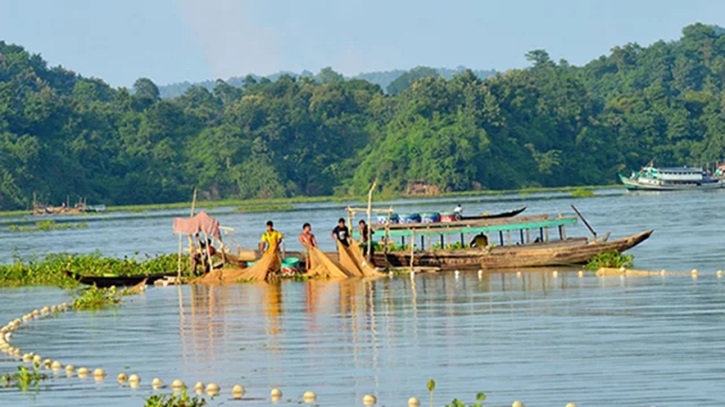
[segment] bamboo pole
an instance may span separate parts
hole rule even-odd
[[[371,221],[372,209],[372,195],[377,185],[378,179],[376,178],[373,183],[369,191],[368,195],[367,218],[367,246],[367,259],[369,264],[372,263],[372,225]]]
[[[383,241],[384,245],[384,255],[386,264],[386,268],[389,269],[390,265],[388,257],[389,245],[389,241],[390,223],[393,210],[392,206],[391,206],[388,213],[384,226],[384,237]]]
[[[206,252],[207,260],[206,262],[209,267],[209,271],[210,273],[213,269],[213,259],[212,259],[210,250],[211,240],[205,232],[202,232],[205,251]]]
[[[194,217],[197,198],[197,188],[194,188],[193,192],[192,201],[190,212],[190,218]],[[193,257],[196,253],[195,252],[195,247],[192,236],[191,235],[187,235],[188,240],[189,244],[189,255]]]
[[[193,196],[191,208],[190,213],[190,218],[194,216],[195,212],[195,208],[197,199],[197,189],[195,188],[193,192]]]
[[[178,251],[177,272],[177,277],[180,281],[181,277],[181,273],[182,253],[182,236],[179,232],[178,237]]]
[[[410,268],[412,272],[414,269],[414,256],[415,236],[415,232],[413,229],[410,241],[410,258],[411,256],[410,263]]]

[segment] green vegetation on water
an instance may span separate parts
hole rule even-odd
[[[237,207],[236,210],[240,212],[257,212],[280,211],[285,211],[289,210],[294,209],[294,205],[290,204],[285,204],[281,203],[279,204],[247,204]]]
[[[625,255],[618,251],[614,250],[609,252],[601,253],[597,255],[589,261],[585,267],[585,269],[595,271],[601,268],[618,268],[623,267],[628,268],[632,266],[634,258],[633,255]]]
[[[143,259],[131,258],[114,258],[104,257],[99,253],[88,254],[84,255],[76,254],[59,253],[57,254],[49,254],[41,258],[33,257],[29,259],[15,258],[12,263],[0,266],[0,286],[36,286],[43,285],[47,286],[74,287],[78,285],[76,281],[65,274],[63,269],[83,275],[101,276],[106,275],[142,275],[173,272],[177,269],[178,258],[176,254],[147,257]],[[182,257],[182,266],[187,267],[189,261],[187,256]]]
[[[72,304],[72,308],[77,311],[99,310],[108,308],[121,303],[121,293],[117,291],[116,287],[102,288],[92,286],[82,290],[75,296]]]
[[[584,188],[577,188],[571,192],[572,197],[579,198],[585,198],[594,197],[595,195],[594,191]]]
[[[7,373],[1,376],[0,377],[0,386],[5,387],[10,387],[15,386],[21,391],[25,392],[33,389],[38,392],[39,388],[39,385],[41,381],[48,379],[47,375],[39,372],[37,363],[35,364],[32,370],[24,366],[17,366],[17,372],[13,373]]]
[[[179,393],[165,394],[156,394],[149,397],[145,400],[144,407],[201,407],[207,404],[205,399],[197,396],[189,396],[186,389],[182,389]]]
[[[86,78],[61,67],[49,67],[43,59],[17,46],[0,42],[0,210],[30,208],[34,192],[40,202],[60,204],[70,194],[98,204],[123,205],[182,202],[185,208],[194,187],[199,187],[199,199],[209,201],[310,196],[364,197],[372,180],[379,178],[378,198],[409,193],[450,193],[528,188],[614,184],[619,172],[627,173],[656,157],[662,165],[708,164],[725,157],[725,106],[721,98],[725,85],[725,30],[695,23],[684,28],[680,40],[654,43],[646,48],[630,42],[580,67],[552,59],[543,49],[528,52],[529,68],[512,70],[484,79],[467,70],[448,78],[439,77],[435,70],[417,67],[390,84],[390,95],[366,80],[347,80],[327,67],[315,77],[280,76],[277,80],[246,78],[240,88],[218,80],[211,90],[196,86],[171,99],[161,99],[158,87],[148,78],[138,78],[132,89],[114,89],[99,79]]]
[[[16,225],[14,224],[9,226],[9,230],[22,232],[45,231],[61,230],[70,229],[82,229],[88,227],[87,223],[57,223],[52,220],[45,220],[36,222],[34,226],[30,226]]]

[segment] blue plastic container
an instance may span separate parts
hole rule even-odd
[[[421,214],[421,222],[424,223],[436,223],[440,222],[440,214],[436,212],[432,212],[434,213],[425,213]]]
[[[377,223],[380,224],[384,224],[387,220],[388,222],[388,215],[378,215],[377,218]],[[390,215],[390,223],[392,224],[399,223],[399,215],[394,213]]]
[[[414,213],[410,214],[400,214],[399,216],[400,218],[399,223],[404,224],[415,223],[419,223],[421,222],[421,218],[420,214]]]

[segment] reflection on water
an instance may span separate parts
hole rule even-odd
[[[322,406],[358,405],[363,394],[376,392],[382,405],[404,405],[409,396],[427,397],[425,384],[429,378],[437,379],[436,405],[442,405],[455,397],[472,397],[477,391],[485,391],[493,405],[504,405],[521,398],[531,405],[560,406],[571,400],[583,405],[639,405],[643,406],[724,405],[725,397],[720,390],[725,374],[721,361],[725,353],[725,298],[721,281],[710,275],[693,281],[690,277],[658,277],[634,279],[577,277],[575,273],[543,271],[484,274],[480,279],[475,273],[432,275],[365,281],[287,283],[153,288],[143,295],[130,298],[118,309],[94,313],[72,313],[35,322],[15,334],[14,343],[23,349],[79,366],[104,367],[110,374],[105,383],[58,378],[46,382],[34,398],[9,390],[0,390],[1,405],[72,406],[83,404],[139,406],[151,392],[150,379],[219,382],[223,395],[210,405],[226,404],[232,384],[244,384],[248,397],[266,399],[270,388],[278,385],[295,405],[305,390],[315,390]],[[30,302],[40,305],[59,302],[66,294],[57,289],[0,290],[3,321],[28,311]],[[142,386],[137,391],[119,387],[113,379],[120,371],[142,375]],[[0,358],[0,371],[11,371],[17,363]],[[245,405],[268,405],[268,401],[250,400]]]
[[[656,230],[651,238],[631,251],[638,268],[685,270],[696,268],[712,272],[725,266],[721,246],[721,232],[725,227],[725,217],[720,215],[725,204],[725,190],[699,193],[688,192],[660,194],[654,193],[627,193],[622,189],[598,191],[595,198],[574,198],[568,193],[511,194],[418,200],[402,200],[375,204],[384,207],[391,205],[400,212],[429,212],[450,209],[460,201],[468,214],[500,212],[527,205],[526,214],[572,214],[569,204],[574,204],[601,235],[610,231],[613,238],[634,234],[649,229]],[[188,216],[188,210],[175,210],[138,213],[111,213],[95,216],[53,218],[59,222],[88,222],[88,228],[31,233],[20,233],[9,230],[12,224],[31,224],[39,219],[27,216],[0,218],[0,263],[11,262],[13,253],[26,258],[34,254],[44,254],[47,250],[86,253],[98,250],[109,256],[140,256],[176,252],[178,242],[171,234],[172,217],[177,216]],[[274,220],[277,228],[287,236],[286,248],[290,251],[302,249],[295,238],[303,222],[311,222],[323,250],[334,250],[334,241],[327,236],[336,220],[344,214],[345,203],[324,203],[320,204],[299,204],[295,211],[239,213],[233,207],[205,208],[223,224],[235,228],[237,232],[226,241],[232,246],[255,247],[268,219]],[[567,230],[569,236],[590,236],[589,231],[580,223]]]

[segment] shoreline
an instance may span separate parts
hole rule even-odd
[[[197,201],[197,206],[211,209],[224,206],[235,206],[239,212],[255,212],[268,210],[269,206],[286,211],[290,205],[312,203],[366,202],[366,196],[331,196],[303,196],[280,198],[258,199],[237,199],[207,200]],[[580,190],[593,191],[616,188],[625,189],[621,184],[604,185],[571,186],[559,187],[534,187],[500,190],[461,191],[444,193],[432,196],[397,194],[391,194],[379,195],[375,201],[387,201],[403,199],[418,199],[422,200],[448,198],[464,198],[480,196],[491,196],[509,194],[517,194],[525,196],[533,193],[552,192],[574,192]],[[160,210],[185,209],[190,207],[191,201],[184,202],[107,206],[105,213],[116,212],[142,212],[154,210]],[[0,211],[0,217],[33,216],[31,210],[10,210],[8,211]],[[98,213],[84,213],[76,216],[91,216],[98,215]],[[53,215],[39,215],[38,218],[53,217]]]

